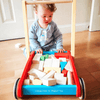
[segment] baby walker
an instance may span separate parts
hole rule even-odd
[[[76,0],[57,0],[51,1],[53,0],[41,1],[27,1],[23,0],[22,2],[23,6],[24,25],[25,31],[25,39],[26,45],[27,59],[28,59],[23,72],[21,78],[18,78],[15,83],[14,88],[14,97],[17,99],[22,97],[25,95],[76,95],[76,97],[80,97],[78,98],[84,100],[86,96],[86,92],[85,83],[83,79],[84,78],[78,78],[77,72],[74,64],[75,50],[75,22],[76,4]],[[62,52],[64,53],[59,53],[56,51],[43,51],[43,53],[40,57],[39,54],[37,58],[36,57],[37,53],[36,55],[35,51],[31,52],[31,54],[30,55],[29,44],[28,28],[27,21],[27,5],[39,4],[43,4],[43,3],[47,4],[54,3],[72,3],[72,25],[71,42],[71,53],[69,50]],[[44,67],[45,72],[47,72],[44,76],[48,77],[53,75],[55,76],[52,76],[56,78],[53,80],[48,80],[48,79],[39,84],[35,83],[34,84],[36,85],[31,84],[27,84],[29,83],[29,78],[28,80],[26,79],[30,77],[29,76],[30,72],[33,71],[41,80],[41,76],[40,76],[36,73],[40,73],[42,75],[44,74],[43,70],[41,73],[39,70],[35,69],[35,71],[31,69],[35,66],[32,64],[36,63],[37,64],[36,58],[37,59],[39,58],[38,62],[43,61],[44,61],[44,65],[49,58],[50,56],[53,60],[49,60],[49,61],[53,61],[54,60],[55,62],[53,62],[54,64],[54,67],[47,67],[46,68]],[[57,77],[59,76],[60,75],[64,75],[62,79],[59,81]],[[67,81],[67,85],[65,81],[65,80],[62,80],[63,78],[66,79],[66,75],[68,77]],[[59,67],[55,67],[55,66],[59,64],[61,66]],[[53,68],[54,72],[53,73],[52,69]],[[49,70],[47,73],[48,68]],[[57,60],[58,63],[56,63]],[[54,73],[56,72],[57,72],[56,74]],[[67,73],[71,72],[70,73],[70,74]],[[60,74],[57,74],[58,72]],[[50,62],[48,65],[49,66]],[[38,83],[40,82],[39,80]]]

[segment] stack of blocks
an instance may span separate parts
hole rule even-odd
[[[73,73],[73,69],[72,69],[70,61],[68,61],[67,63],[66,58],[61,58],[57,59],[54,55],[50,55],[46,54],[46,55],[39,54],[35,54],[34,59],[33,57],[33,62],[32,67],[28,73],[29,76],[27,77],[29,78],[24,80],[24,85],[28,85],[32,84],[33,85],[43,85],[41,84],[48,86],[57,85],[55,84],[63,85],[67,85],[65,84],[71,85],[75,84],[74,82]]]

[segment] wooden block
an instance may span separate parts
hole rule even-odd
[[[64,77],[64,74],[60,73],[55,73],[54,76],[55,79],[58,79]]]
[[[58,59],[53,59],[52,62],[52,67],[60,67],[60,60]]]
[[[38,70],[33,68],[34,69],[32,69],[27,73],[32,74],[34,74],[40,79],[47,73],[43,72],[42,72]]]
[[[44,79],[53,78],[55,73],[55,72],[56,71],[52,70],[41,79]]]
[[[70,61],[68,61],[65,67],[66,70],[73,72],[73,71]]]
[[[30,79],[25,79],[24,81],[24,85],[29,85],[30,83]]]
[[[68,80],[68,85],[74,85],[75,84],[73,74],[74,73],[70,71],[69,70],[67,74]]]
[[[29,78],[32,82],[34,80],[35,76],[31,75],[29,75]]]
[[[65,66],[66,66],[67,62],[60,62],[61,71],[64,70]]]
[[[63,77],[65,76],[61,73],[55,73],[54,77],[56,80],[57,84],[66,85],[67,77]]]
[[[47,73],[51,71],[52,70],[53,70],[57,73],[61,73],[61,68],[59,67],[60,68],[56,67],[44,67],[44,72]]]
[[[39,68],[39,70],[43,71],[44,61],[40,61],[39,66],[38,70]]]
[[[64,70],[62,70],[63,75],[64,73],[64,77],[67,77],[67,72],[68,72],[65,68]]]
[[[47,53],[45,56],[45,59],[48,59],[49,55]]]
[[[51,67],[52,65],[52,59],[45,59],[44,66],[45,67]]]
[[[56,85],[56,80],[54,78],[50,78],[46,80],[42,80],[43,84],[43,85],[50,86]]]
[[[62,57],[59,58],[60,62],[66,62],[66,58],[60,58]]]
[[[41,56],[40,59],[40,61],[45,61],[45,57],[43,56]]]
[[[43,55],[39,53],[40,54],[35,54],[34,58],[32,59],[35,61],[40,61],[40,57]]]
[[[35,69],[39,69],[39,64],[33,64],[35,63],[32,64],[30,69],[34,68]]]
[[[38,79],[38,76],[34,73],[29,74],[28,72],[28,75],[30,75],[34,76],[34,79]]]
[[[56,79],[57,84],[64,85],[68,84],[67,83],[67,77],[63,77],[60,79]]]
[[[32,82],[33,85],[42,85],[42,81],[39,79],[34,79]]]
[[[19,48],[23,45],[21,43],[17,43],[16,45],[15,43],[15,48]]]

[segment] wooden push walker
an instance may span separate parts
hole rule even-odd
[[[23,97],[25,95],[76,95],[76,97],[78,97],[83,100],[84,98],[85,100],[86,94],[85,83],[83,79],[84,78],[78,78],[77,72],[74,64],[75,50],[75,23],[76,7],[76,0],[50,0],[44,1],[46,0],[42,1],[27,1],[23,0],[22,2],[23,8],[24,26],[25,32],[25,39],[26,47],[27,57],[28,59],[26,65],[22,74],[21,78],[18,78],[15,83],[14,88],[14,97],[17,99]],[[69,61],[70,61],[71,68],[73,71],[73,79],[75,84],[73,85],[58,85],[58,84],[53,86],[37,85],[24,85],[24,80],[27,79],[29,70],[30,70],[32,63],[34,63],[33,59],[36,53],[34,52],[36,51],[31,52],[31,55],[30,53],[29,42],[28,29],[27,12],[27,5],[40,4],[50,4],[53,3],[72,3],[72,25],[71,42],[71,54],[69,50],[66,51],[62,53],[58,53],[57,51],[43,51],[43,55],[49,54],[47,55],[54,55],[58,60],[61,56],[61,58],[65,58]]]

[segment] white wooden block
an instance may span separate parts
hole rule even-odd
[[[16,45],[15,43],[15,48],[19,48],[23,45],[21,43],[17,43]]]
[[[52,65],[52,59],[45,59],[44,66],[45,67],[51,67]]]
[[[66,85],[67,79],[67,77],[64,77],[60,79],[56,79],[57,84],[64,85]]]
[[[42,80],[38,79],[34,79],[32,82],[33,85],[42,85]]]
[[[60,62],[66,62],[66,58],[59,58]]]
[[[64,77],[64,74],[60,73],[55,73],[54,76],[55,79],[60,79],[58,78],[62,79],[60,78]]]
[[[73,72],[73,70],[70,62],[69,60],[65,67],[66,70]]]
[[[25,79],[24,81],[24,85],[29,85],[30,83],[30,79]]]
[[[58,59],[53,59],[52,62],[52,67],[60,67],[60,60]]]
[[[56,71],[52,70],[41,79],[44,79],[53,78],[55,73],[55,72]]]
[[[35,76],[31,75],[29,75],[29,78],[32,82],[34,80]]]
[[[38,79],[38,76],[34,73],[30,73],[32,74],[28,74],[34,76],[34,79]]]
[[[50,86],[56,85],[56,79],[52,78],[48,78],[50,79],[42,80],[43,84],[43,85]]]
[[[35,54],[34,58],[32,59],[35,61],[40,61],[40,57],[43,55],[39,53],[40,54]]]
[[[67,72],[68,81],[68,85],[74,85],[74,81],[72,72],[70,71]]]
[[[54,77],[56,80],[57,84],[66,85],[67,81],[67,77],[63,77],[65,76],[61,73],[55,73]]]
[[[33,68],[34,69],[32,69],[27,73],[32,74],[36,74],[39,79],[40,79],[47,73],[43,72],[42,72],[38,70]]]
[[[43,71],[44,61],[40,61],[39,66],[39,70]]]

